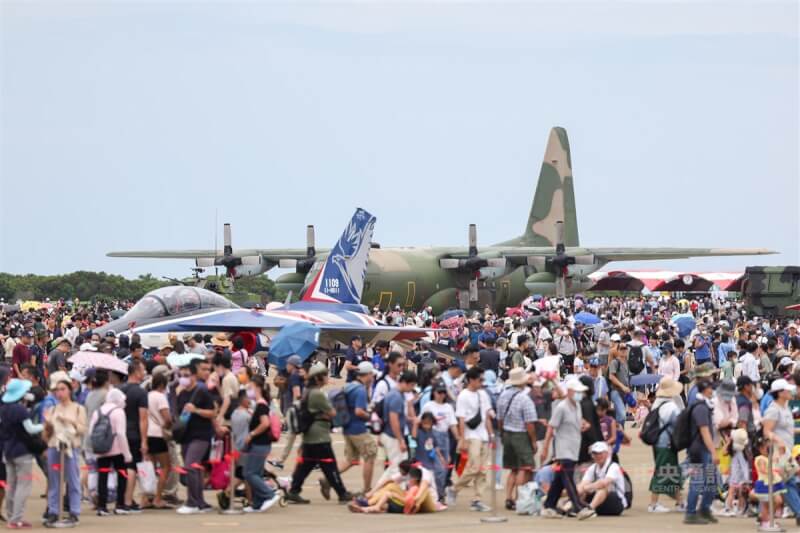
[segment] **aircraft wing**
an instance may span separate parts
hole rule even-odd
[[[766,255],[778,253],[771,250],[760,248],[688,248],[666,247],[593,247],[583,248],[567,247],[566,254],[575,256],[592,255],[603,261],[628,261],[682,259],[696,257]],[[525,264],[528,257],[554,256],[554,249],[550,247],[494,247],[486,250],[486,255],[495,254],[514,264]]]
[[[200,249],[192,250],[166,250],[144,251],[120,251],[110,252],[106,254],[109,257],[144,258],[187,259],[218,257],[222,257],[222,250]],[[237,249],[236,254],[242,256],[261,256],[271,261],[276,262],[281,259],[302,259],[307,257],[307,250],[296,248],[294,249]],[[318,252],[327,252],[327,249],[319,249]]]
[[[321,342],[324,346],[329,341],[348,343],[354,335],[361,335],[365,342],[370,343],[379,340],[412,341],[427,337],[432,330],[420,328],[404,328],[382,325],[373,325],[350,323],[324,323],[313,314],[300,311],[284,312],[259,311],[239,309],[227,309],[200,316],[191,317],[165,325],[143,326],[136,329],[140,333],[155,333],[165,328],[169,331],[201,331],[216,332],[221,331],[230,332],[259,330],[270,336],[289,324],[305,320],[316,324],[321,329]]]
[[[738,256],[757,255],[769,255],[777,252],[761,248],[664,248],[610,247],[601,247],[599,248],[586,248],[587,252],[607,261],[626,261],[668,259],[681,259],[695,257]]]

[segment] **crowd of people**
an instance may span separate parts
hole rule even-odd
[[[271,368],[261,356],[248,353],[241,338],[224,334],[173,336],[163,346],[143,347],[137,335],[101,338],[91,331],[109,321],[117,305],[74,306],[53,305],[39,310],[0,312],[0,441],[3,458],[0,497],[6,500],[4,520],[14,529],[31,527],[24,510],[32,490],[34,462],[47,481],[46,526],[63,519],[77,523],[88,504],[98,516],[135,514],[151,508],[171,508],[183,516],[211,511],[205,492],[214,488],[220,508],[242,499],[245,512],[262,513],[282,501],[297,505],[311,503],[302,493],[307,477],[320,469],[319,489],[326,500],[334,496],[356,514],[442,512],[464,500],[471,511],[488,512],[487,487],[502,491],[504,509],[554,519],[623,515],[634,499],[631,481],[621,465],[623,447],[636,439],[651,447],[654,461],[647,512],[680,512],[686,524],[713,524],[720,517],[750,516],[767,523],[770,499],[779,516],[800,516],[800,495],[793,409],[800,377],[800,335],[795,321],[749,317],[738,302],[710,297],[684,300],[654,297],[538,299],[499,316],[489,310],[436,317],[431,311],[373,310],[375,317],[391,325],[431,327],[431,341],[408,346],[379,341],[367,345],[358,335],[339,350],[307,358],[289,356],[284,369]],[[70,355],[93,350],[123,360],[128,372],[70,364]],[[347,488],[341,473],[360,468],[360,486]],[[336,457],[331,442],[336,433],[344,439],[344,457]]]

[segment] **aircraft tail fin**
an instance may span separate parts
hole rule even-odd
[[[556,221],[564,221],[564,242],[566,246],[579,246],[579,241],[571,157],[569,143],[566,130],[560,127],[553,127],[550,132],[533,200],[524,233],[520,237],[501,244],[523,246],[556,246]]]
[[[376,218],[365,210],[358,208],[336,244],[329,253],[324,265],[304,293],[302,300],[307,301],[350,304],[359,304],[361,299]]]

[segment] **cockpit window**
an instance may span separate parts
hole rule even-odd
[[[132,321],[148,318],[155,318],[167,316],[167,311],[161,300],[150,295],[146,295],[136,303],[124,316],[125,319]]]
[[[203,309],[226,308],[233,308],[238,307],[222,296],[202,288],[185,286],[172,286],[158,289],[150,292],[140,299],[134,307],[125,315],[125,319],[131,321],[169,316]]]

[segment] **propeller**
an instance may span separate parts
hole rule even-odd
[[[475,224],[470,224],[468,230],[468,253],[466,258],[444,258],[440,259],[440,267],[449,270],[455,270],[462,273],[466,273],[471,275],[469,282],[469,299],[472,303],[478,300],[478,281],[481,277],[480,270],[486,267],[491,267],[502,268],[506,266],[506,261],[504,257],[488,257],[480,255],[477,246],[477,228]]]
[[[545,269],[555,275],[555,282],[556,296],[563,299],[566,295],[566,280],[568,276],[568,266],[576,263],[576,258],[566,254],[564,240],[564,221],[556,221],[556,241],[555,256],[549,257],[545,260]]]
[[[308,225],[306,229],[306,257],[301,259],[279,259],[279,268],[294,268],[297,273],[305,274],[310,271],[316,261],[315,234],[315,229],[313,225]]]

